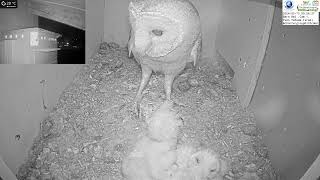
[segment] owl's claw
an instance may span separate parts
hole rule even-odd
[[[177,100],[169,99],[165,100],[168,101],[169,104],[170,102],[173,107],[190,107],[186,105],[187,104],[182,103]]]
[[[142,117],[140,103],[141,105],[141,99],[143,99],[138,97],[138,96],[134,99],[133,106],[133,112],[136,117],[140,119]]]
[[[140,103],[139,102],[135,102],[134,104],[135,112],[136,117],[140,119],[141,117],[141,110]]]

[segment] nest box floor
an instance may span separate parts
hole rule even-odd
[[[141,71],[134,59],[129,59],[127,49],[119,47],[116,43],[102,43],[98,52],[91,60],[90,64],[84,66],[67,88],[63,91],[56,106],[46,119],[42,123],[40,133],[35,140],[27,161],[21,166],[17,175],[18,179],[52,179],[119,180],[123,179],[120,170],[122,160],[132,149],[137,140],[146,130],[145,120],[166,99],[163,86],[164,76],[160,74],[153,74],[144,92],[141,107],[143,115],[139,120],[133,112],[133,101],[140,83]],[[181,115],[184,123],[180,130],[178,143],[185,143],[212,149],[221,155],[230,164],[230,170],[224,179],[258,179],[267,180],[279,178],[269,160],[267,147],[262,143],[263,133],[256,125],[253,113],[249,110],[241,107],[240,103],[235,91],[231,87],[230,77],[223,67],[216,63],[211,63],[200,60],[196,68],[189,66],[176,78],[173,87],[172,98],[175,103],[174,109]]]

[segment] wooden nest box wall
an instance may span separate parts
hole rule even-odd
[[[242,105],[246,107],[250,104],[258,79],[260,72],[267,47],[273,20],[275,5],[272,1],[267,1],[263,3],[255,1],[250,1],[244,0],[238,1],[232,0],[234,1],[222,1],[221,4],[223,10],[221,15],[220,24],[218,25],[218,29],[216,43],[216,49],[224,58],[235,72],[233,80],[233,85],[237,91]]]
[[[85,6],[85,0],[29,0],[29,10],[30,8],[32,14],[56,21],[62,23],[75,27],[79,29],[85,30],[85,15],[86,17],[85,11],[86,13]]]

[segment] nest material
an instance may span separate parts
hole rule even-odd
[[[132,112],[133,101],[140,83],[141,71],[134,59],[129,59],[127,49],[119,47],[116,43],[102,43],[98,52],[88,65],[84,65],[82,69],[61,95],[58,103],[47,119],[43,120],[41,132],[35,140],[27,161],[21,166],[17,175],[18,179],[81,179],[122,180],[121,163],[123,159],[133,148],[138,139],[146,133],[146,124],[145,120],[165,99],[163,84],[163,74],[154,74],[144,92],[141,104],[143,115],[141,119],[137,119]],[[253,114],[250,110],[242,108],[235,92],[231,87],[230,79],[221,67],[212,66],[207,62],[200,62],[196,69],[189,65],[174,81],[172,98],[176,104],[173,108],[181,115],[184,123],[178,136],[178,144],[189,144],[193,146],[211,149],[228,161],[230,169],[224,179],[258,179],[267,180],[279,178],[269,160],[267,147],[262,143],[263,134],[256,126]]]

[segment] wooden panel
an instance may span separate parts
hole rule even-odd
[[[45,49],[52,48],[57,48],[57,40],[56,40],[60,35],[56,33],[48,31],[43,29],[37,28],[32,28],[34,29],[30,29],[29,32],[38,32],[38,37],[36,37],[38,40],[38,46],[34,46],[31,48],[36,49],[40,49],[47,48]]]
[[[319,172],[320,166],[320,156],[319,154],[317,158],[314,162],[310,167],[308,170],[300,180],[306,180],[315,179],[319,179],[320,175],[320,170]]]
[[[2,41],[1,46],[2,46],[1,49],[0,54],[1,52],[1,63],[4,64],[29,64],[32,62],[29,62],[30,56],[30,52],[31,54],[28,44],[28,42],[23,40],[24,39],[18,39],[14,40],[6,40]]]
[[[127,44],[129,36],[128,10],[129,0],[105,0],[104,21],[104,41],[107,42],[115,42],[119,44],[120,46],[124,46]]]
[[[16,180],[17,180],[16,176],[13,173],[8,167],[4,161],[3,160],[1,156],[0,157],[0,169],[1,179]]]
[[[241,50],[240,55],[242,62],[239,61],[239,66],[236,77],[234,80],[237,91],[240,96],[240,99],[243,106],[248,106],[251,101],[257,82],[258,76],[259,76],[262,64],[265,54],[268,43],[273,19],[274,11],[275,7],[267,4],[258,3],[254,2],[249,2],[248,7],[250,11],[248,11],[247,30],[247,36],[244,36],[243,42],[245,42],[247,46],[242,46]]]
[[[22,40],[24,39],[21,39],[17,40],[12,40],[12,55],[11,64],[25,64],[25,60],[26,62],[28,59],[26,55],[28,50],[26,49],[29,47],[25,47],[26,42]]]
[[[88,62],[89,58],[90,58],[95,54],[99,47],[99,44],[103,41],[104,35],[104,16],[105,0],[86,0],[86,13],[87,11],[86,20],[85,45],[86,51],[85,50],[86,59],[86,63]]]
[[[30,55],[31,55],[29,42],[30,36],[28,32],[29,29],[32,30],[33,28],[26,28],[28,29],[15,30],[7,32],[7,36],[11,36],[16,40],[12,40],[12,50],[11,48],[12,54],[12,58],[10,61],[11,64],[29,64],[33,62],[30,62]],[[23,34],[23,39],[22,37]]]
[[[37,17],[32,15],[30,11],[28,9],[28,4],[29,0],[18,0],[18,8],[2,9],[0,9],[0,32],[16,29],[18,29],[30,27],[36,27],[38,23],[38,21]],[[0,0],[1,4],[2,0]],[[7,0],[5,0],[6,3]]]
[[[33,52],[35,64],[57,64],[57,51],[35,51]]]
[[[0,64],[4,64],[5,56],[4,51],[5,53],[4,48],[5,50],[4,41],[5,40],[0,40]]]
[[[283,179],[291,180],[300,178],[315,159],[319,152],[320,146],[319,142],[320,136],[319,129],[320,89],[320,53],[319,49],[320,45],[320,26],[286,26],[282,25],[282,6],[275,8],[275,11],[269,43],[260,76],[250,106],[254,111],[257,122],[266,132],[266,144],[269,148],[272,165],[284,175]],[[317,180],[317,178],[310,178],[312,179]]]
[[[53,0],[49,1],[39,0],[31,0],[29,4],[29,8],[30,7],[33,14],[47,18],[53,20],[72,26],[80,29],[85,30],[85,9],[83,9],[84,4],[86,0],[74,0],[69,2],[65,0],[64,4],[59,4],[63,2],[62,0],[55,1]]]
[[[76,8],[84,10],[86,9],[85,6],[85,0],[44,0],[51,3],[56,4],[67,6],[69,6],[73,8]]]
[[[216,43],[216,47],[220,54],[225,58],[235,72],[238,65],[237,59],[239,58],[240,51],[240,47],[245,44],[240,38],[245,32],[245,27],[244,23],[247,15],[246,13],[247,7],[247,0],[230,0],[226,1],[222,1],[221,9],[221,17],[220,22],[218,26],[217,38]]]
[[[12,63],[13,51],[12,53],[13,49],[12,51],[13,47],[12,49],[13,45],[13,40],[5,40],[4,44],[5,48],[4,49],[5,53],[3,54],[5,54],[4,61],[5,64],[10,64]]]
[[[233,84],[235,87],[239,96],[241,103],[245,107],[249,105],[254,91],[265,53],[268,42],[274,11],[274,6],[267,3],[261,3],[253,1],[237,0],[233,0],[229,1],[223,1],[222,8],[224,12],[219,28],[217,37],[217,48],[219,52],[227,61],[233,69],[235,73],[235,76],[233,80]]]
[[[4,47],[3,54],[2,63],[17,64],[29,64],[42,63],[40,64],[47,63],[56,63],[57,61],[56,55],[54,56],[49,53],[50,55],[46,56],[40,55],[36,60],[33,51],[39,51],[44,52],[55,51],[55,54],[59,50],[57,47],[57,43],[56,38],[60,35],[43,29],[37,28],[28,28],[24,29],[9,31],[4,33]],[[38,42],[31,47],[31,41]],[[37,60],[42,57],[44,59]],[[31,36],[32,33],[35,36]]]
[[[216,51],[215,42],[218,28],[218,24],[220,19],[221,9],[221,4],[223,0],[190,0],[197,9],[199,13],[201,25],[202,41],[202,48],[201,57],[204,59],[214,59],[216,56]]]

